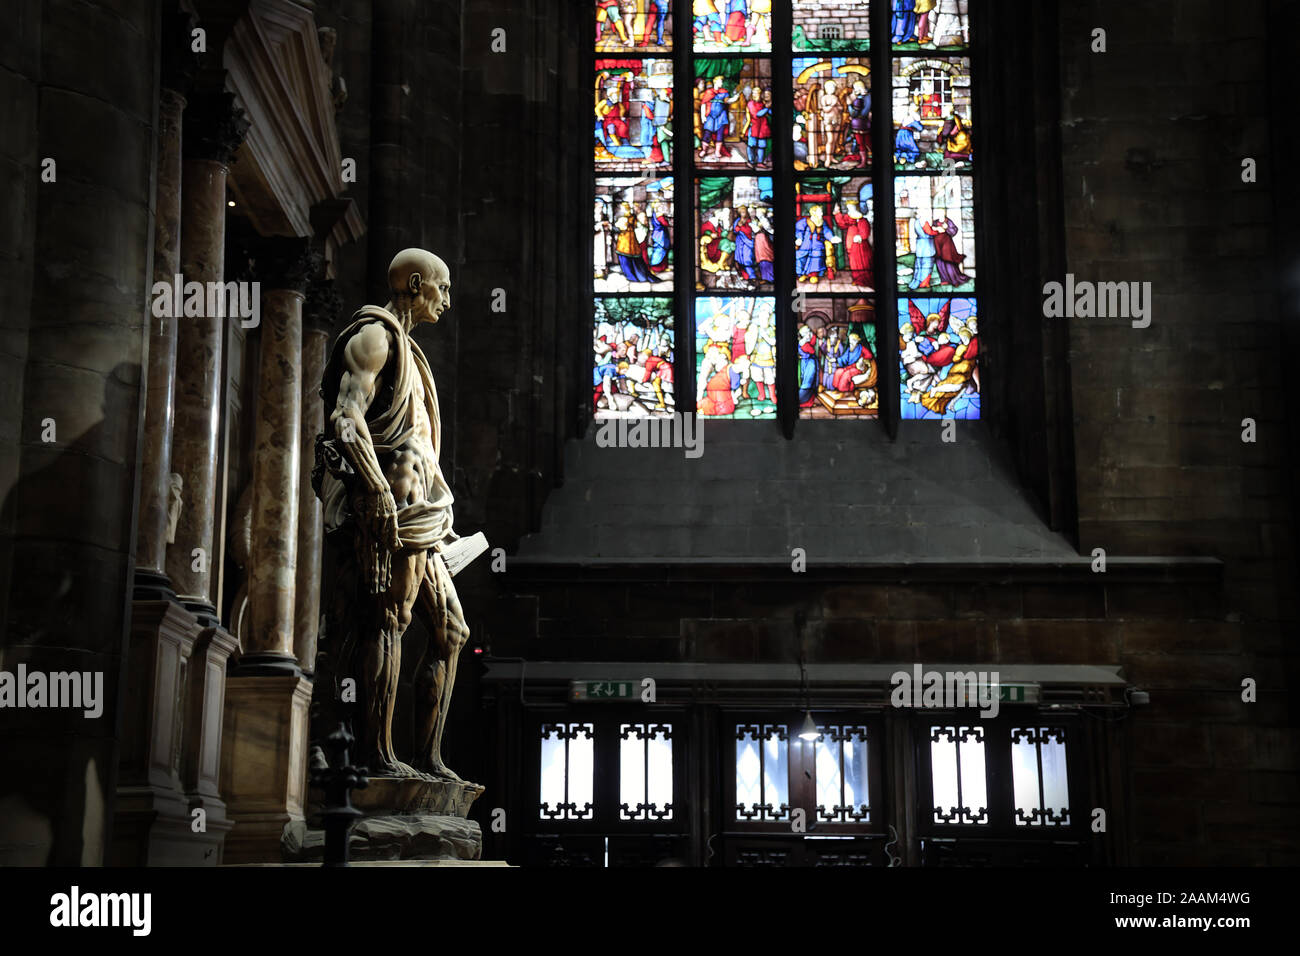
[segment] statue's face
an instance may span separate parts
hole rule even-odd
[[[435,255],[431,260],[428,276],[423,276],[418,295],[416,296],[417,308],[424,313],[424,320],[434,324],[451,305],[449,271],[445,263]]]

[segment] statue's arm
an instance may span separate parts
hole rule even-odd
[[[365,414],[373,401],[380,384],[380,375],[389,359],[390,344],[388,333],[381,324],[376,323],[364,327],[348,341],[343,354],[343,371],[336,405],[330,416],[335,435],[348,436],[336,445],[354,469],[368,492],[357,519],[367,543],[361,558],[372,593],[384,593],[391,583],[390,553],[401,548],[396,516],[396,507],[391,490],[380,466]]]
[[[377,323],[364,327],[348,341],[343,354],[343,372],[339,387],[336,406],[331,415],[334,435],[347,436],[338,443],[341,452],[358,474],[368,490],[376,494],[390,490],[381,470],[365,415],[373,400],[379,385],[379,377],[389,357],[388,333]]]

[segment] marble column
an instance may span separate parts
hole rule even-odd
[[[304,323],[302,349],[302,413],[301,456],[298,504],[298,562],[295,589],[295,627],[294,650],[301,670],[314,675],[319,632],[323,535],[323,508],[311,484],[311,474],[315,464],[315,442],[324,425],[324,411],[320,386],[334,324],[341,308],[341,301],[330,280],[311,283],[304,306]]]
[[[295,591],[297,571],[299,490],[302,458],[303,336],[302,306],[307,285],[318,264],[307,239],[274,237],[255,244],[255,269],[262,286],[262,314],[259,329],[259,370],[254,431],[252,533],[248,587],[251,627],[236,669],[237,676],[300,674],[295,648]]]
[[[180,317],[178,323],[172,470],[181,476],[183,500],[174,540],[167,548],[165,571],[181,601],[206,625],[219,625],[212,589],[218,449],[224,323],[233,320],[206,314]],[[219,92],[193,95],[184,113],[180,268],[185,282],[222,282],[224,269],[225,221],[227,205],[226,186],[228,166],[249,125],[235,105],[233,93]]]
[[[150,314],[149,356],[144,429],[142,437],[140,492],[136,540],[136,599],[164,599],[174,596],[165,572],[171,463],[177,320],[170,309],[161,316]],[[155,203],[153,280],[170,286],[179,272],[182,167],[181,140],[182,114],[186,100],[183,93],[164,84],[160,95],[158,157]]]

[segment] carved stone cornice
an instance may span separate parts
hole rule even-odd
[[[253,123],[230,182],[238,204],[260,233],[267,235],[320,235],[313,222],[313,206],[338,198],[345,191],[330,67],[325,58],[315,20],[308,6],[277,0],[250,0],[246,14],[233,25],[224,49],[224,64],[229,73],[228,83]],[[365,229],[355,204],[347,205],[334,224],[329,237],[339,243],[354,241]]]
[[[251,124],[236,104],[234,94],[227,92],[195,92],[190,95],[184,115],[182,146],[185,158],[209,160],[228,165],[243,142]]]

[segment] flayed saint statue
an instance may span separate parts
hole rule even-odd
[[[328,539],[343,543],[335,582],[348,605],[336,678],[355,678],[354,732],[358,740],[357,760],[375,777],[429,777],[446,781],[461,781],[442,761],[441,745],[460,652],[469,636],[452,578],[457,568],[487,546],[481,535],[462,541],[453,529],[452,494],[439,465],[440,421],[437,395],[429,364],[410,332],[419,323],[436,323],[450,305],[450,276],[444,261],[428,251],[407,248],[395,256],[387,272],[391,300],[386,307],[365,306],[335,340],[321,387],[327,419],[324,434],[317,438],[317,465],[312,479],[323,502]],[[414,674],[415,755],[409,764],[398,759],[394,750],[393,718],[399,680],[402,639],[414,615],[421,618],[430,634],[427,649]]]

